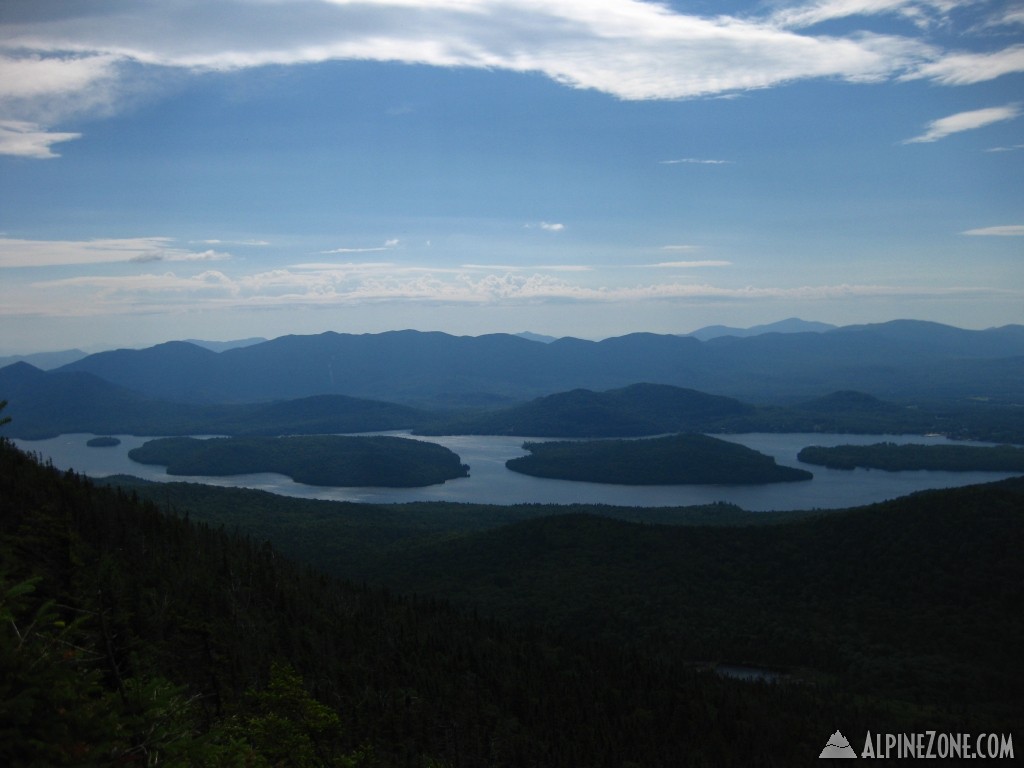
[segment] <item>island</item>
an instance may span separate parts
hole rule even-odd
[[[112,436],[98,436],[88,440],[86,444],[89,447],[114,447],[120,445],[121,443],[120,439]]]
[[[457,454],[438,444],[413,439],[390,436],[353,436],[322,435],[312,436],[225,438],[200,439],[189,437],[162,438],[146,442],[128,453],[129,458],[140,463],[166,466],[170,475],[222,476],[268,472],[283,474],[300,483],[319,486],[359,486],[418,487],[442,483],[450,479],[468,476],[468,466],[463,464]]]
[[[626,485],[732,484],[759,484],[810,480],[814,476],[806,470],[777,465],[774,458],[739,444],[700,434],[680,433],[656,438],[576,441],[527,442],[522,445],[530,454],[506,461],[506,467],[513,471],[538,477]]]
[[[957,472],[963,471],[1024,472],[1024,448],[1010,445],[984,446],[904,444],[886,442],[868,445],[810,446],[799,451],[798,458],[801,462],[838,469],[870,468],[892,471],[932,470]]]

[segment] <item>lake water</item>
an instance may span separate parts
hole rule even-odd
[[[448,501],[499,504],[540,503],[594,503],[628,506],[684,506],[726,501],[751,511],[840,508],[878,502],[926,489],[952,487],[987,482],[1014,476],[1008,473],[919,471],[894,473],[877,470],[835,470],[802,464],[795,458],[800,449],[809,445],[866,444],[882,442],[941,444],[951,442],[941,437],[819,434],[774,434],[717,435],[774,457],[779,464],[806,468],[815,474],[811,481],[750,486],[709,485],[691,486],[622,486],[544,479],[511,472],[504,467],[506,460],[527,453],[521,448],[524,438],[505,436],[454,436],[419,438],[447,446],[470,466],[470,476],[423,488],[326,488],[299,484],[284,476],[267,473],[219,478],[170,476],[161,467],[136,463],[127,458],[128,451],[153,438],[118,435],[122,442],[117,447],[91,448],[85,444],[94,435],[70,434],[42,441],[13,440],[18,446],[51,461],[54,466],[95,477],[124,473],[156,481],[184,481],[258,489],[290,496],[334,500],[385,503],[421,501]]]

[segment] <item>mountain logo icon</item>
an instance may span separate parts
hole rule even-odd
[[[829,739],[827,744],[819,755],[819,758],[856,758],[857,756],[855,752],[845,737],[837,730]]]

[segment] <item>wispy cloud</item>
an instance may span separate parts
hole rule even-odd
[[[951,53],[931,62],[925,63],[912,72],[906,74],[901,79],[908,80],[925,78],[944,85],[965,85],[988,81],[1010,74],[1024,72],[1024,45],[1015,45],[1002,50],[986,53]]]
[[[260,247],[270,245],[270,242],[265,240],[257,240],[253,239],[239,240],[205,239],[207,240],[194,241],[201,244],[208,245],[226,245],[243,246]]]
[[[977,129],[991,124],[1017,118],[1021,113],[1021,107],[1017,104],[1009,104],[1004,106],[987,108],[959,113],[939,119],[933,121],[927,125],[925,132],[918,136],[905,140],[905,144],[934,142],[956,133]]]
[[[715,159],[685,158],[664,160],[658,162],[665,165],[688,164],[711,165],[723,165],[732,164],[734,161]]]
[[[786,27],[805,28],[830,20],[885,15],[899,16],[909,20],[922,28],[944,23],[948,20],[950,12],[956,8],[959,3],[954,0],[817,0],[813,2],[800,4],[780,9],[774,16],[776,23]]]
[[[1024,236],[1024,225],[1003,225],[972,229],[963,232],[964,235],[979,236],[1013,236],[1017,237]]]
[[[706,97],[770,87],[805,79],[830,78],[859,82],[885,81],[907,75],[930,78],[941,84],[973,82],[1018,70],[1021,45],[986,54],[950,54],[922,37],[877,34],[853,22],[848,33],[815,34],[811,27],[820,21],[888,13],[919,20],[947,20],[956,3],[945,0],[834,0],[796,4],[765,16],[696,15],[677,11],[667,4],[632,0],[369,0],[222,2],[195,0],[143,4],[96,0],[87,15],[63,10],[61,4],[22,4],[18,20],[0,23],[0,119],[34,123],[40,133],[71,116],[113,112],[124,97],[158,79],[154,73],[228,71],[272,65],[299,65],[335,60],[379,61],[539,73],[567,87],[596,90],[627,100]]]
[[[731,266],[732,262],[725,260],[692,260],[688,261],[678,261],[662,262],[646,265],[647,267],[658,268],[691,269],[696,268],[726,267]]]
[[[18,156],[39,159],[49,159],[59,157],[51,148],[55,144],[81,138],[81,133],[49,131],[35,123],[15,120],[0,120],[0,155]]]
[[[193,252],[165,249],[163,250],[154,250],[132,256],[129,261],[139,263],[144,263],[166,261],[172,262],[207,261],[221,261],[231,259],[231,254],[210,250],[199,252]]]
[[[473,264],[462,264],[461,269],[478,270],[487,270],[492,271],[497,270],[511,272],[536,271],[575,272],[588,272],[593,270],[593,267],[586,265],[566,265],[562,264],[548,265],[495,265]]]
[[[320,251],[320,253],[325,255],[381,252],[389,250],[398,246],[400,241],[397,239],[389,239],[381,246],[359,247],[342,247],[328,250]]]
[[[563,232],[566,228],[565,224],[545,221],[534,223],[528,223],[524,225],[524,228],[529,229],[538,229],[549,232]]]
[[[420,273],[373,271],[346,274],[336,271],[297,271],[279,269],[233,278],[215,269],[184,277],[174,273],[109,276],[90,276],[37,283],[32,287],[46,290],[50,296],[60,295],[64,313],[77,306],[82,313],[118,313],[170,308],[255,307],[309,305],[341,305],[372,301],[414,300],[458,304],[513,303],[547,301],[601,303],[698,299],[759,299],[820,300],[874,296],[929,295],[950,295],[950,289],[908,289],[889,286],[850,284],[788,287],[756,286],[732,287],[683,283],[662,283],[632,286],[592,286],[569,282],[552,274],[496,272],[474,275],[468,272],[446,273],[442,270],[426,270]],[[85,292],[76,300],[62,296],[59,291]]]
[[[980,289],[899,287],[867,284],[780,286],[729,286],[675,281],[651,282],[629,285],[602,282],[600,273],[587,274],[586,283],[574,278],[575,267],[560,275],[561,267],[517,271],[469,265],[453,268],[410,267],[381,262],[344,264],[305,264],[247,274],[235,274],[209,269],[190,274],[172,272],[123,275],[89,275],[33,282],[10,301],[0,302],[0,314],[8,316],[41,313],[61,316],[173,312],[232,308],[317,307],[356,305],[368,302],[411,301],[455,305],[477,304],[524,305],[549,302],[628,303],[648,301],[759,300],[810,301],[871,297],[951,296],[966,292],[999,294],[997,290]],[[649,265],[671,267],[728,266],[728,262],[696,262],[679,264]]]
[[[196,251],[175,247],[173,239],[162,237],[116,239],[112,238],[83,241],[53,241],[0,238],[0,268],[60,266],[128,262],[140,263],[165,261],[172,262],[219,261],[230,259],[230,254],[213,250]]]

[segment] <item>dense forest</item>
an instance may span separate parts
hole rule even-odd
[[[254,491],[112,478],[104,485],[49,467],[0,439],[0,763],[15,766],[142,764],[234,766],[661,766],[796,765],[815,758],[837,727],[859,749],[864,732],[1013,732],[1024,702],[1024,482],[1020,480],[920,494],[860,509],[822,513],[747,513],[730,505],[675,509],[434,504],[367,505],[288,499]],[[770,668],[781,682],[741,682],[715,673],[730,663]]]
[[[539,477],[591,482],[636,485],[705,484],[755,484],[811,480],[812,474],[805,470],[777,465],[774,458],[742,445],[699,434],[678,434],[656,438],[619,440],[528,442],[522,446],[530,454],[508,460],[505,465],[510,470]]]
[[[811,446],[802,449],[798,455],[799,461],[839,469],[869,468],[893,471],[918,470],[1024,472],[1024,448],[1006,445],[989,447],[979,446],[902,444],[886,442],[869,445],[843,445],[831,447]]]
[[[816,755],[839,723],[848,731],[970,726],[974,716],[911,707],[893,710],[880,700],[849,695],[836,685],[772,685],[737,682],[671,658],[660,659],[622,647],[456,610],[430,598],[399,598],[373,588],[344,583],[285,559],[269,544],[169,513],[130,494],[52,469],[3,443],[0,447],[0,616],[0,760],[10,766],[145,764],[213,766],[653,766],[794,765]]]
[[[672,509],[529,505],[511,507],[433,503],[370,505],[280,498],[262,492],[179,484],[139,484],[135,490],[200,519],[268,537],[293,555],[340,576],[431,597],[441,597],[521,626],[541,626],[579,642],[594,640],[664,662],[743,663],[780,671],[811,686],[861,695],[895,709],[1012,728],[1024,699],[1024,669],[1016,651],[1024,636],[1024,480],[930,492],[850,511],[748,514],[728,505]]]
[[[195,439],[188,437],[165,438],[150,441],[128,452],[130,458],[138,463],[165,465],[170,475],[220,476],[270,472],[287,475],[297,482],[322,486],[366,486],[411,487],[425,486],[468,475],[469,468],[461,463],[457,454],[435,443],[390,436],[353,436],[321,435],[309,436]]]

